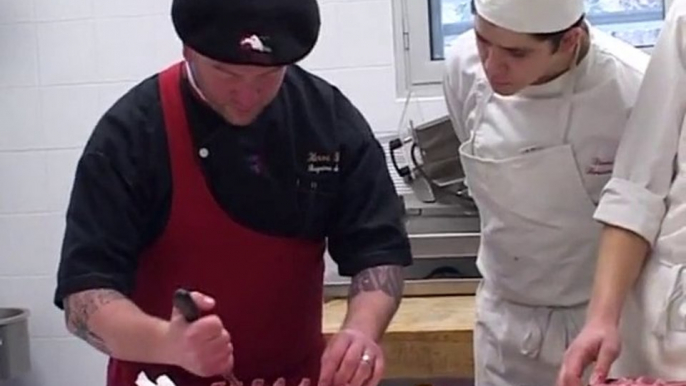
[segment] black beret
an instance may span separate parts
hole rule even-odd
[[[215,60],[227,63],[272,66],[292,64],[300,60],[310,53],[318,38],[321,23],[317,0],[174,0],[172,6],[172,19],[176,32],[183,43],[203,55]]]

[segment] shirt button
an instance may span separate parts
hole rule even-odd
[[[200,148],[199,151],[199,156],[202,158],[207,158],[209,155],[209,150],[206,148]]]

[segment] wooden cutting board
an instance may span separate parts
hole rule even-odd
[[[413,297],[404,299],[382,342],[386,357],[387,365],[386,378],[411,377],[415,378],[434,377],[448,377],[473,378],[473,333],[475,305],[473,296],[441,296],[439,297]],[[342,298],[325,303],[324,308],[323,330],[328,337],[338,330],[344,319],[348,303]]]

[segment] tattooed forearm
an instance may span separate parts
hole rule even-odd
[[[90,329],[89,324],[91,316],[102,307],[116,300],[125,299],[125,296],[115,290],[91,290],[78,293],[69,296],[64,302],[65,312],[65,317],[68,330],[102,352],[109,355],[110,351],[103,340]]]
[[[402,296],[404,284],[402,266],[380,266],[367,269],[353,277],[350,289],[350,297],[351,299],[363,292],[381,291],[388,295],[392,298],[399,302]]]

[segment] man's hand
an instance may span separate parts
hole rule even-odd
[[[331,339],[322,357],[322,364],[319,386],[376,386],[380,381],[384,371],[385,362],[382,350],[375,341],[362,333],[351,329],[343,329]]]
[[[582,386],[582,377],[585,369],[595,361],[595,368],[591,378],[591,385],[604,383],[609,373],[612,364],[617,358],[621,349],[618,327],[614,323],[593,322],[587,324],[568,349],[565,355],[557,383],[558,386]]]
[[[215,315],[206,315],[189,324],[178,309],[173,308],[171,317],[166,335],[166,348],[171,356],[172,363],[183,368],[192,373],[202,377],[210,377],[230,373],[234,364],[233,349],[229,333],[224,327],[219,317]],[[215,307],[214,299],[194,291],[191,296],[201,312],[209,312]]]

